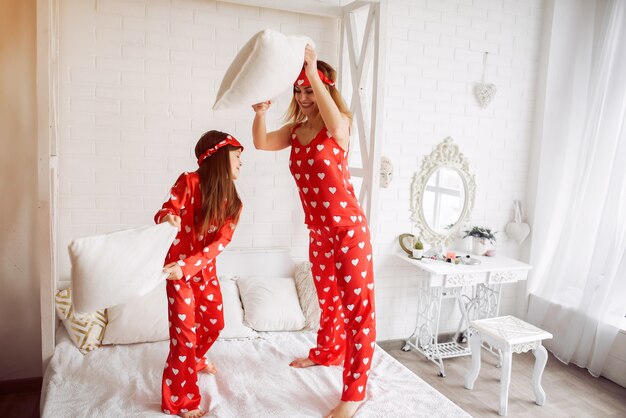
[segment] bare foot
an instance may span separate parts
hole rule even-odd
[[[198,418],[204,416],[207,412],[201,409],[196,409],[194,410],[182,413],[183,412],[179,413],[179,416],[185,418]]]
[[[308,358],[298,358],[294,360],[290,363],[290,366],[296,368],[304,368],[308,367],[315,366],[318,364],[314,362],[311,359],[307,357]]]
[[[352,418],[363,401],[353,402],[340,401],[338,405],[324,417],[326,418]]]
[[[210,362],[207,362],[205,367],[199,370],[199,372],[202,372],[207,373],[213,375],[217,374],[218,370],[214,363]]]

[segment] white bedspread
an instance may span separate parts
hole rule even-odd
[[[292,369],[287,364],[297,356],[305,356],[315,340],[315,334],[307,332],[286,332],[281,333],[261,333],[261,338],[242,341],[218,341],[210,351],[209,356],[219,368],[218,376],[202,374],[199,382],[203,399],[202,407],[210,411],[208,415],[214,417],[321,417],[339,401],[341,381],[341,367],[314,367],[306,369]],[[166,416],[160,412],[161,377],[167,353],[167,342],[102,347],[84,356],[70,342],[65,331],[61,327],[58,343],[44,380],[43,405],[43,417],[151,417]],[[372,366],[366,401],[358,411],[356,417],[468,417],[466,413],[391,357],[377,346]]]

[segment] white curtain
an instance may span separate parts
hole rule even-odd
[[[554,338],[545,345],[562,361],[588,368],[592,375],[598,376],[619,329],[624,323],[626,306],[626,0],[573,1],[555,0],[554,5],[546,79],[546,90],[538,165],[537,190],[533,218],[533,237],[531,247],[530,262],[534,267],[528,282],[529,302],[526,320],[553,333]]]

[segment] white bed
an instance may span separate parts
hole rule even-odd
[[[315,341],[315,334],[311,332],[265,332],[257,339],[238,341],[218,341],[210,351],[210,357],[218,364],[219,372],[217,376],[201,375],[199,382],[203,399],[202,407],[210,411],[210,417],[319,417],[331,409],[338,400],[341,383],[341,367],[319,367],[297,370],[289,367],[288,363],[295,357],[304,355]],[[160,411],[161,376],[168,348],[167,342],[161,342],[103,347],[84,357],[70,341],[65,330],[60,330],[58,343],[46,377],[46,393],[42,418],[82,416],[87,417],[123,417],[127,416],[150,417],[164,416]],[[450,401],[395,360],[377,346],[369,380],[367,402],[359,409],[358,417],[463,417],[469,416]]]
[[[287,366],[294,357],[304,356],[315,342],[315,333],[308,331],[293,332],[258,332],[259,338],[243,340],[218,340],[209,352],[210,359],[218,365],[219,372],[217,376],[201,375],[199,383],[203,400],[201,406],[209,411],[209,417],[320,417],[335,405],[340,394],[341,367],[316,367],[305,369],[294,369]],[[149,417],[164,416],[160,411],[162,370],[168,351],[167,341],[125,345],[104,346],[84,355],[73,344],[64,328],[60,326],[53,357],[45,373],[42,395],[42,417]],[[357,417],[467,417],[466,413],[395,360],[380,348],[376,347],[368,388],[366,401],[357,413]],[[288,261],[285,251],[246,252],[235,251],[224,254],[217,264],[221,274],[255,274],[280,275],[293,272],[293,262]]]

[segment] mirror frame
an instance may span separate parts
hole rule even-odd
[[[424,157],[419,171],[414,174],[411,186],[411,196],[410,209],[412,213],[411,220],[420,231],[421,238],[434,247],[447,246],[453,241],[459,238],[461,230],[465,227],[469,220],[474,203],[476,186],[474,175],[470,173],[468,161],[450,137],[446,137],[429,155]],[[439,233],[433,230],[426,221],[421,203],[425,188],[431,175],[441,167],[453,168],[459,175],[463,183],[466,198],[459,219],[447,233]]]

